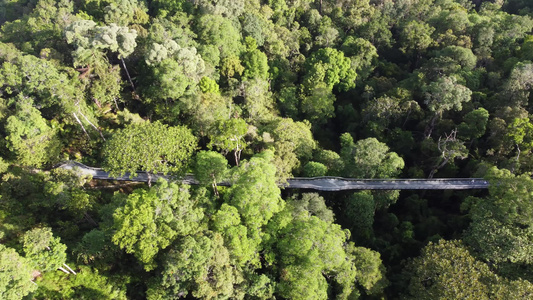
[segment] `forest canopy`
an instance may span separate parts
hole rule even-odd
[[[527,299],[533,292],[533,205],[533,122],[533,30],[533,2],[526,0],[233,0],[0,0],[0,299],[230,299]],[[485,178],[491,184],[488,190],[448,191],[366,191],[320,192],[283,189],[288,177],[338,176],[365,179],[394,178]],[[142,171],[171,177],[144,183],[96,180],[56,166],[68,159],[108,171],[115,177]],[[200,184],[188,186],[179,180],[189,172]]]

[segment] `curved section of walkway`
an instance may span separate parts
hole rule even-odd
[[[286,180],[288,182],[280,187],[289,188],[310,189],[324,191],[361,190],[443,190],[448,189],[455,190],[478,189],[488,189],[489,183],[487,180],[478,178],[460,178],[438,179],[359,179],[336,177],[314,177],[310,178],[297,177]],[[132,177],[127,172],[124,176],[116,177],[110,177],[109,173],[99,168],[89,167],[77,162],[70,161],[60,165],[58,167],[77,171],[81,175],[90,175],[95,179],[146,182],[150,181],[155,182],[158,178],[173,179],[170,176],[149,174],[145,172],[139,171],[137,175]],[[182,178],[178,178],[183,184],[198,184],[198,181],[191,175],[187,175]],[[231,185],[228,183],[222,183],[219,185]]]

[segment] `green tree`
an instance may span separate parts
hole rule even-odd
[[[440,114],[441,113],[448,110],[454,109],[459,111],[462,110],[462,104],[470,101],[472,92],[466,87],[458,83],[454,77],[441,77],[436,81],[427,86],[425,104],[428,106],[429,110]]]
[[[160,299],[173,299],[184,296],[191,292],[194,297],[201,298],[211,299],[219,297],[235,297],[235,291],[234,286],[242,282],[242,274],[230,264],[230,254],[228,250],[224,245],[223,237],[218,233],[206,232],[206,235],[194,235],[184,237],[175,248],[170,251],[164,258],[163,265],[163,270],[161,273],[160,282],[156,282],[150,286],[147,292],[147,298],[151,300]]]
[[[306,121],[302,122],[295,122],[289,118],[276,118],[269,124],[262,128],[264,140],[268,146],[274,150],[274,161],[277,171],[276,175],[280,178],[286,178],[291,176],[292,171],[300,166],[300,161],[305,161],[311,158],[312,152],[316,146],[316,142],[313,138],[310,128],[310,124]]]
[[[482,137],[485,133],[489,117],[489,113],[486,109],[482,108],[477,109],[472,111],[466,114],[463,119],[464,120],[458,127],[458,132],[461,137],[473,139],[474,138],[478,138]]]
[[[430,111],[435,113],[431,119],[426,129],[426,135],[427,137],[431,136],[436,121],[441,117],[443,112],[454,109],[460,111],[462,108],[463,103],[469,102],[471,99],[472,91],[466,87],[458,83],[455,77],[448,77],[444,76],[429,84],[425,90],[426,94],[425,103]]]
[[[225,157],[218,152],[208,151],[201,151],[197,153],[196,158],[194,169],[195,178],[199,180],[200,183],[205,184],[212,184],[215,194],[218,196],[217,183],[223,180],[228,172],[228,163]]]
[[[177,237],[195,233],[201,229],[200,223],[204,216],[202,209],[195,206],[195,201],[191,197],[187,188],[173,183],[169,183],[161,178],[157,185],[147,190],[143,189],[138,189],[126,197],[122,195],[116,195],[124,202],[123,206],[117,208],[113,215],[115,233],[112,238],[113,243],[133,254],[143,263],[146,270],[151,270],[155,268],[154,260],[159,251],[169,246]]]
[[[326,84],[322,82],[317,82],[309,91],[308,95],[305,96],[304,95],[300,105],[301,111],[305,114],[306,118],[314,124],[323,124],[327,122],[327,120],[335,116],[335,109],[334,104],[336,100],[335,96],[332,92],[330,88],[328,88]]]
[[[409,280],[408,291],[409,294],[408,299],[440,299],[455,298],[468,299],[489,299],[489,292],[491,285],[495,283],[494,276],[486,264],[475,260],[460,241],[448,241],[441,240],[436,244],[430,242],[422,251],[421,256],[412,260],[406,268]]]
[[[345,176],[357,178],[390,178],[399,175],[404,166],[404,162],[402,158],[398,156],[395,152],[389,152],[389,147],[385,144],[380,142],[374,138],[369,138],[355,142],[354,144],[353,139],[349,133],[344,133],[341,137],[341,156],[345,163]]]
[[[259,249],[258,247],[261,241],[258,237],[248,233],[248,228],[241,224],[241,219],[239,215],[239,211],[236,207],[223,203],[220,209],[215,214],[213,217],[213,228],[224,237],[224,243],[230,252],[230,256],[232,260],[233,264],[245,267],[248,264],[256,267],[260,266],[259,255]]]
[[[271,151],[267,151],[255,156],[248,161],[240,165],[234,172],[232,185],[227,191],[224,196],[225,202],[237,208],[243,220],[243,224],[251,230],[259,230],[262,226],[266,225],[273,215],[280,211],[284,207],[284,202],[280,196],[280,190],[276,183],[276,168],[271,162],[273,156]]]
[[[345,91],[355,87],[355,80],[357,76],[354,69],[352,69],[350,59],[344,56],[344,52],[331,48],[323,48],[312,54],[306,59],[305,68],[305,75],[303,79],[304,88],[309,91],[313,89],[317,84],[321,82],[325,83],[326,87],[331,90],[335,87],[342,91]]]
[[[23,165],[30,166],[39,167],[46,163],[52,162],[56,160],[58,156],[60,148],[60,142],[56,136],[56,131],[48,125],[46,120],[42,117],[40,111],[33,106],[33,100],[20,95],[15,114],[7,118],[5,125],[7,135],[8,147],[16,156],[18,162]]]
[[[280,266],[280,282],[277,287],[279,295],[286,298],[297,299],[327,299],[328,283],[325,276],[327,274],[339,285],[344,299],[348,298],[354,289],[356,270],[344,247],[348,233],[342,230],[340,226],[323,220],[316,216],[310,214],[305,210],[295,210],[294,215],[294,220],[281,230],[279,239],[276,245],[277,261]]]
[[[21,299],[38,288],[32,281],[32,267],[30,267],[30,263],[23,257],[19,256],[15,250],[4,246],[5,245],[0,244],[0,295],[2,299],[11,300],[16,300]]]
[[[35,294],[35,298],[42,299],[58,298],[67,299],[107,299],[105,300],[118,299],[123,300],[127,299],[126,294],[126,289],[125,284],[117,283],[114,279],[101,274],[96,270],[86,266],[81,266],[75,276],[59,272],[52,272],[44,274],[43,278],[40,278],[39,287]]]
[[[415,20],[413,20],[402,26],[399,39],[400,43],[400,48],[403,52],[410,53],[420,53],[426,50],[433,42],[431,35],[435,29],[426,23]]]
[[[57,270],[58,268],[62,268],[66,261],[66,250],[67,248],[64,244],[60,243],[60,238],[54,237],[50,228],[47,227],[43,228],[36,228],[26,232],[22,238],[23,249],[27,260],[38,270],[43,271],[48,271]]]
[[[251,79],[256,77],[266,79],[268,76],[268,69],[269,71],[267,56],[262,52],[258,49],[249,49],[244,55],[242,62],[243,62],[244,70],[243,77]]]
[[[533,188],[533,182],[529,176],[525,175],[515,176],[507,170],[499,170],[494,167],[489,169],[486,178],[490,181],[489,196],[483,199],[470,198],[463,204],[463,208],[469,208],[470,215],[472,222],[465,236],[465,241],[474,248],[480,258],[497,266],[507,263],[519,265],[530,265],[533,261],[529,253],[533,253],[533,235],[531,234],[533,210],[531,203],[531,192]],[[521,267],[515,266],[515,271]]]
[[[105,161],[105,169],[110,172],[112,176],[121,176],[128,172],[134,177],[139,169],[151,173],[156,173],[161,172],[165,174],[182,172],[187,165],[196,147],[196,140],[188,128],[182,126],[176,127],[170,127],[159,122],[150,123],[147,122],[138,124],[132,124],[114,134],[106,143],[103,150],[103,154]]]
[[[307,163],[306,163],[303,168],[303,175],[306,177],[316,177],[325,176],[328,170],[328,169],[324,164],[317,162],[311,161]]]
[[[231,20],[218,15],[205,14],[199,18],[197,22],[198,38],[201,43],[208,45],[213,45],[219,49],[221,58],[225,58],[232,55],[240,56],[241,52],[243,51],[242,38],[240,31],[234,26]]]
[[[248,126],[244,120],[240,119],[228,119],[230,120],[218,122],[218,125],[215,129],[211,134],[210,138],[211,140],[208,146],[212,148],[214,146],[226,153],[233,150],[236,165],[238,166],[240,161],[240,155],[242,151],[246,146],[246,142],[244,139],[244,137],[248,131]]]

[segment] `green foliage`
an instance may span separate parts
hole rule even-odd
[[[188,164],[193,152],[196,148],[196,140],[188,128],[182,126],[176,127],[170,127],[159,122],[150,123],[146,122],[139,124],[132,124],[117,132],[107,141],[103,150],[106,163],[106,168],[113,176],[122,175],[128,172],[133,177],[139,169],[151,173],[181,173]]]
[[[489,113],[486,109],[482,108],[477,109],[470,112],[465,115],[464,120],[458,127],[458,131],[461,136],[469,138],[478,138],[482,137],[485,133],[487,124],[489,117]]]
[[[18,161],[21,165],[39,167],[46,163],[53,162],[56,160],[59,153],[60,143],[56,136],[56,131],[49,126],[46,121],[41,115],[40,111],[33,106],[33,101],[21,95],[18,100],[16,114],[9,117],[6,121],[5,127],[7,135],[8,147],[15,154]]]
[[[533,213],[533,208],[531,204],[531,191],[533,187],[531,178],[526,175],[514,176],[507,170],[499,170],[495,168],[490,168],[487,177],[492,184],[489,189],[489,196],[484,199],[470,198],[469,202],[471,206],[470,211],[472,222],[465,236],[465,241],[475,249],[483,260],[498,264],[509,262],[515,264],[532,264],[530,253],[533,251],[533,237],[530,233],[531,224],[531,217]]]
[[[81,20],[71,23],[65,30],[65,36],[68,43],[73,44],[76,48],[72,55],[76,66],[84,66],[88,56],[92,55],[93,51],[109,50],[118,53],[119,58],[123,58],[129,56],[134,50],[137,45],[136,41],[137,33],[135,30],[112,23],[107,26],[98,26],[94,21],[88,20]]]
[[[508,131],[506,137],[509,141],[513,143],[522,150],[529,151],[533,146],[532,133],[533,135],[533,125],[528,118],[515,118],[512,123],[509,124],[507,129]]]
[[[458,241],[448,241],[440,240],[438,244],[430,243],[423,250],[421,256],[412,260],[407,268],[410,281],[408,289],[409,295],[409,299],[433,299],[454,298],[489,299],[489,290],[494,279],[493,275],[486,264],[475,260],[464,246]]]
[[[306,177],[318,177],[323,176],[327,173],[328,169],[324,164],[317,162],[311,161],[304,165],[303,170],[303,175]]]
[[[267,56],[262,52],[258,49],[248,50],[245,54],[242,61],[244,66],[244,70],[243,77],[246,78],[257,78],[255,77],[266,79],[268,76],[268,69],[269,71]]]
[[[44,275],[43,278],[40,278],[38,283],[40,287],[35,294],[36,298],[56,298],[96,299],[126,299],[125,283],[119,284],[110,278],[99,274],[98,271],[81,265],[75,276],[69,275],[62,272],[51,272]]]
[[[187,298],[253,299],[458,298],[528,299],[532,292],[531,182],[533,137],[531,125],[533,73],[532,6],[527,1],[411,0],[377,1],[247,0],[152,0],[0,0],[0,244],[0,265],[0,298],[73,299],[168,299]],[[374,178],[435,176],[471,178],[489,172],[490,192],[484,196],[477,190],[425,192],[425,201],[414,191],[379,191],[351,193],[293,194],[279,190],[293,175]],[[115,176],[144,171],[178,176],[191,171],[202,184],[189,188],[169,182],[139,189],[144,183],[110,182],[75,176],[76,172],[52,168],[55,163],[69,158],[110,171]],[[88,267],[73,266],[78,276],[55,270],[67,255]],[[429,241],[437,242],[442,236],[463,239],[470,249],[457,242],[432,243],[414,258]],[[235,167],[228,171],[227,155]],[[27,255],[23,259],[9,248]]]
[[[327,122],[327,120],[335,116],[335,110],[334,103],[336,100],[335,96],[327,85],[327,84],[319,81],[311,88],[308,96],[304,96],[301,102],[301,110],[306,116],[309,120],[316,124],[322,124]]]
[[[346,220],[343,221],[350,229],[356,241],[366,241],[370,240],[373,234],[374,214],[375,216],[376,204],[373,195],[367,191],[363,191],[355,193],[346,199],[343,206],[344,213],[343,216]]]
[[[176,295],[181,297],[187,295],[190,290],[193,296],[199,298],[231,297],[235,291],[233,284],[243,280],[239,280],[240,274],[229,263],[229,253],[223,244],[223,239],[221,235],[217,233],[208,233],[205,235],[187,236],[182,239],[176,248],[171,250],[165,257],[164,262],[164,268],[161,274],[161,282],[151,286],[147,292],[148,299],[169,299],[169,297],[175,298]]]
[[[277,118],[262,129],[266,131],[263,134],[264,139],[268,146],[273,148],[274,152],[274,161],[277,171],[276,175],[280,178],[286,178],[291,176],[291,172],[300,166],[300,161],[304,161],[311,158],[312,152],[317,145],[310,130],[310,125],[307,121],[301,122],[295,122],[289,118]],[[273,140],[268,141],[269,138]]]
[[[215,184],[225,179],[228,169],[228,163],[225,157],[219,153],[211,151],[199,151],[196,156],[196,161],[194,169],[195,178],[199,180],[203,184]]]
[[[198,223],[204,218],[202,209],[195,206],[195,201],[191,197],[187,188],[161,179],[156,186],[148,190],[142,189],[137,189],[124,200],[123,206],[117,208],[113,215],[115,232],[112,238],[113,243],[133,254],[143,263],[146,270],[151,270],[155,268],[154,258],[160,250],[169,246],[177,237],[195,233],[200,230]],[[124,196],[118,195],[119,201]]]
[[[466,87],[458,83],[454,77],[441,77],[427,87],[425,104],[428,106],[429,110],[438,113],[453,109],[458,110],[462,110],[462,104],[470,101],[472,92]]]
[[[236,168],[232,175],[234,179],[232,185],[227,191],[224,198],[227,203],[237,208],[242,218],[243,223],[247,227],[253,230],[257,230],[268,223],[272,216],[283,209],[284,203],[280,196],[280,191],[276,183],[276,170],[275,166],[271,164],[272,152],[267,151],[259,155],[254,156],[248,161]]]
[[[353,69],[352,70],[350,59],[344,56],[344,53],[332,48],[323,48],[312,54],[306,61],[305,68],[306,72],[303,81],[304,88],[308,91],[313,89],[317,83],[323,82],[326,88],[330,90],[336,87],[341,91],[345,91],[355,87],[355,80],[357,75]]]
[[[211,140],[208,147],[212,148],[214,146],[226,153],[230,151],[234,151],[235,161],[237,165],[239,164],[241,151],[246,147],[246,144],[244,138],[248,130],[248,127],[245,121],[241,119],[230,119],[228,120],[219,122],[215,132],[213,132],[211,136]]]
[[[330,223],[308,214],[298,214],[293,221],[282,230],[281,237],[277,243],[278,259],[279,263],[282,268],[280,272],[280,282],[277,288],[280,295],[286,298],[297,299],[327,299],[328,284],[323,274],[330,274],[341,287],[346,298],[354,288],[353,284],[355,281],[356,271],[344,249],[344,245],[347,237],[345,232],[338,225]]]
[[[223,58],[233,55],[239,56],[242,51],[244,50],[241,41],[242,37],[239,31],[230,20],[219,15],[206,14],[206,15],[201,16],[197,23],[198,33],[198,37],[201,42],[208,45],[215,45],[220,51],[220,57]]]
[[[32,281],[32,268],[26,259],[18,255],[16,251],[1,244],[0,245],[0,295],[2,299],[11,300],[16,300],[21,299],[30,293],[36,290],[37,286]]]
[[[431,35],[435,29],[429,25],[423,22],[412,20],[402,27],[402,30],[400,34],[400,49],[404,52],[419,52],[423,51],[431,45],[433,41]]]
[[[345,169],[344,173],[349,177],[360,178],[388,178],[397,176],[404,167],[404,160],[394,152],[389,152],[389,147],[385,144],[380,142],[374,138],[368,138],[354,143],[352,138],[348,133],[344,133],[341,137],[341,156],[345,163]]]
[[[62,267],[66,260],[66,251],[67,247],[63,244],[60,243],[60,238],[54,237],[50,228],[44,227],[46,228],[36,228],[26,232],[22,238],[23,249],[25,254],[25,256],[34,268],[41,271],[52,271]]]
[[[205,93],[211,93],[218,94],[219,92],[219,87],[215,80],[212,79],[204,76],[205,77],[202,77],[199,83],[199,87],[202,92]]]

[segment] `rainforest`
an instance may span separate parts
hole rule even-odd
[[[533,0],[4,0],[0,2],[0,299],[420,299],[533,299],[533,70]],[[489,189],[447,190],[368,190],[322,191],[284,188],[290,178],[324,176],[366,179],[415,179],[462,178],[486,180]],[[74,161],[109,172],[113,176],[134,176],[139,172],[167,177],[144,182],[97,179],[57,166]],[[180,179],[193,175],[198,184],[188,185]]]

